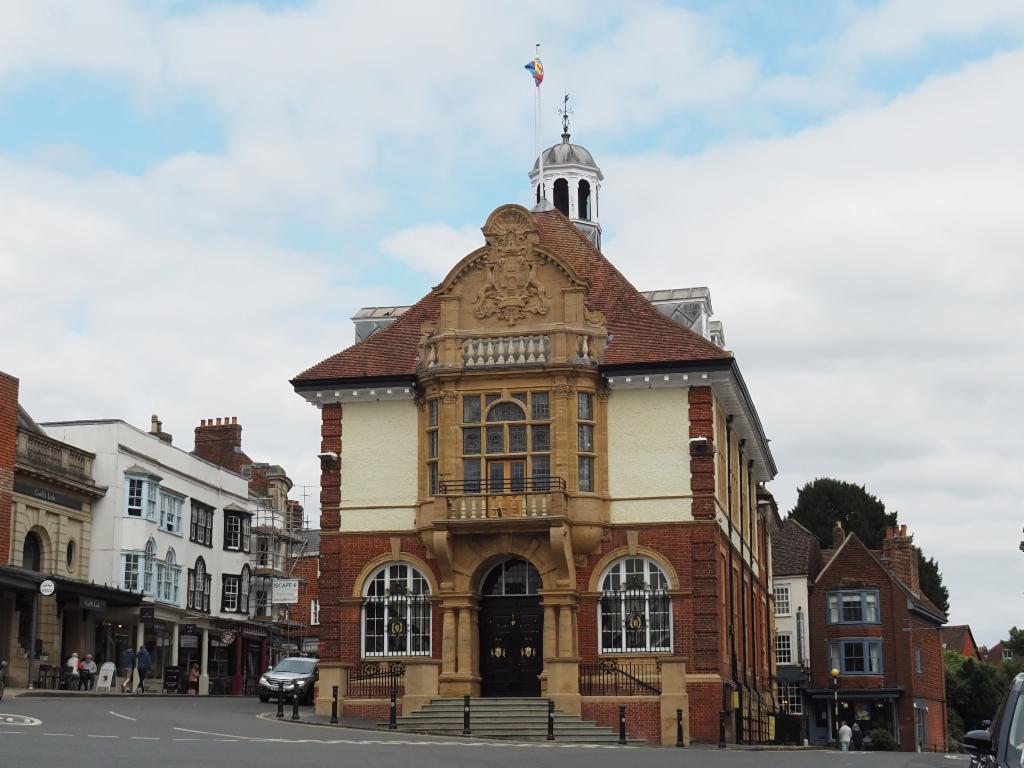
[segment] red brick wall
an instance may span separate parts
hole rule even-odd
[[[715,460],[713,422],[713,396],[710,387],[689,387],[689,438],[704,437],[708,441],[706,449],[700,450],[695,446],[691,448],[691,485],[693,496],[693,516],[698,519],[713,519],[715,515],[714,495],[715,491]]]
[[[691,741],[707,743],[717,742],[719,737],[719,717],[723,704],[723,685],[716,683],[696,683],[687,685],[689,712],[689,734]]]
[[[0,371],[0,563],[6,564],[10,563],[12,524],[11,514],[13,501],[13,484],[17,431],[17,423],[19,380]]]
[[[319,579],[318,590],[321,595],[320,628],[318,633],[320,658],[329,661],[336,661],[340,659],[341,611],[336,599],[343,597],[341,569],[342,537],[338,534],[341,472],[340,462],[321,461],[320,496],[321,508],[320,529],[321,574]],[[340,404],[324,404],[321,411],[321,452],[333,451],[341,456],[342,408]]]
[[[294,577],[300,580],[299,587],[298,604],[294,614],[295,620],[303,623],[311,628],[311,635],[316,633],[315,625],[310,625],[311,613],[311,601],[319,598],[320,593],[317,572],[317,566],[319,559],[319,554],[313,554],[300,559],[295,568]]]
[[[660,744],[661,736],[660,713],[660,703],[658,697],[624,697],[612,700],[605,697],[598,699],[586,697],[582,700],[581,716],[583,720],[592,721],[603,727],[612,728],[616,734],[619,730],[619,705],[626,705],[626,725],[627,737],[631,739],[643,739],[650,743]]]
[[[389,718],[390,702],[386,700],[354,700],[346,699],[342,706],[342,716],[365,719],[374,723],[387,722]],[[402,715],[401,698],[397,702],[397,717]]]

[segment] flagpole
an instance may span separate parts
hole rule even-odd
[[[541,201],[546,201],[546,189],[544,181],[543,146],[541,140],[542,136],[541,123],[541,111],[542,107],[541,96],[541,82],[537,82],[536,87],[536,102],[535,133],[538,156],[539,178],[541,197]],[[538,42],[535,47],[535,58],[540,59],[540,46]]]

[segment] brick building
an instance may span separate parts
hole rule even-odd
[[[380,670],[400,670],[405,714],[437,696],[544,696],[566,712],[611,725],[623,703],[632,735],[675,744],[675,710],[685,710],[688,739],[717,742],[722,713],[729,741],[760,741],[769,738],[769,714],[774,708],[770,646],[773,608],[769,589],[771,505],[759,503],[759,489],[776,471],[754,406],[732,355],[692,326],[703,316],[664,292],[662,305],[634,289],[598,250],[597,195],[602,177],[588,151],[568,143],[568,133],[544,163],[556,210],[543,200],[534,211],[506,204],[487,217],[482,246],[468,255],[452,254],[453,271],[419,302],[403,311],[369,313],[381,329],[300,374],[291,382],[298,393],[321,410],[321,560],[320,599],[321,711],[327,711],[332,684],[341,687],[343,712],[380,718],[387,704],[367,683]]]
[[[304,532],[305,545],[301,555],[297,560],[294,573],[299,582],[298,601],[294,610],[293,616],[300,628],[299,650],[304,654],[319,655],[319,645],[318,640],[320,607],[319,579],[320,573],[319,531],[309,530]]]
[[[809,592],[811,649],[809,694],[812,700],[811,740],[820,743],[833,742],[839,722],[856,723],[868,734],[873,728],[888,728],[903,751],[946,749],[945,679],[941,629],[947,617],[921,592],[916,554],[905,526],[887,529],[882,551],[871,551],[853,534],[846,535],[838,526],[834,532],[834,549],[822,553],[823,565]]]
[[[969,625],[954,625],[943,627],[942,632],[943,649],[955,651],[966,657],[981,660],[981,652],[974,639],[973,634]]]

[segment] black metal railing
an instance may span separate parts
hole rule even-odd
[[[628,696],[661,695],[661,663],[656,661],[646,661],[628,662],[616,660],[602,660],[596,663],[584,663],[579,666],[580,693],[584,696]]]
[[[399,662],[387,662],[379,664],[366,663],[357,668],[346,668],[346,698],[366,699],[389,698],[393,690],[399,696],[404,694],[405,665]]]
[[[567,486],[563,477],[542,477],[506,478],[500,481],[494,481],[484,478],[472,480],[445,481],[439,482],[439,495],[485,494],[508,494],[538,492],[565,491]]]
[[[429,656],[431,652],[432,603],[429,595],[400,592],[396,589],[388,595],[367,597],[363,607],[364,655],[369,656]]]
[[[628,583],[623,589],[604,591],[600,600],[600,635],[601,653],[672,652],[671,622],[671,599],[666,589],[652,588],[639,584]]]

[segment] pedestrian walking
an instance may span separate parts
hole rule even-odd
[[[79,687],[79,658],[77,652],[73,652],[66,662],[66,688],[69,690],[77,690]]]
[[[853,749],[856,751],[861,751],[862,749],[864,738],[864,734],[858,723],[854,722],[852,726],[852,737]]]
[[[199,689],[200,671],[198,663],[192,663],[189,670],[187,688],[188,695],[197,695]]]
[[[847,723],[843,721],[838,733],[840,749],[845,752],[849,751],[849,749],[853,731]]]
[[[79,673],[79,690],[83,689],[87,691],[91,690],[93,685],[97,670],[97,666],[91,654],[87,654],[84,661],[80,662]]]
[[[144,685],[145,678],[150,666],[151,661],[149,653],[144,646],[141,646],[136,654],[136,666],[139,677],[138,691],[143,693],[145,692]]]
[[[132,647],[126,647],[122,652],[120,657],[121,673],[124,678],[121,688],[123,693],[129,693],[132,689],[132,677],[135,665],[135,653]]]

